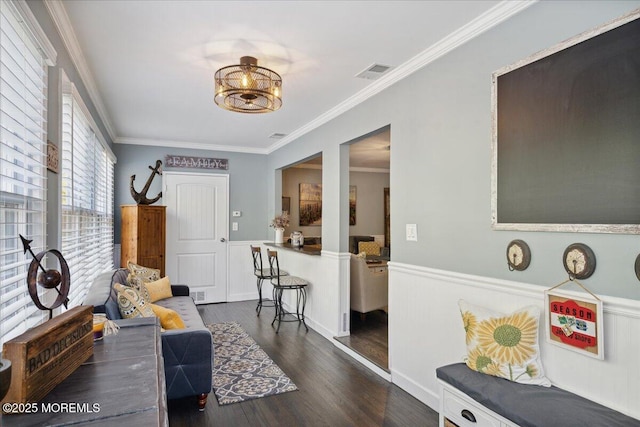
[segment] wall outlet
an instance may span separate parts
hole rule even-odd
[[[241,215],[241,211],[232,211],[232,216],[235,217],[240,217]]]
[[[406,224],[406,240],[409,241],[416,241],[418,240],[417,233],[417,225],[415,224]]]
[[[232,225],[232,231],[238,231],[238,222],[233,222]]]

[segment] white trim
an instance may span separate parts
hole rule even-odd
[[[431,46],[405,63],[395,68],[362,90],[310,122],[290,133],[268,148],[268,153],[271,153],[342,114],[352,108],[413,73],[472,39],[532,5],[538,0],[505,0]]]
[[[439,406],[440,398],[438,394],[422,386],[408,376],[396,370],[392,370],[393,383],[407,392],[420,401],[428,406],[432,409],[437,412],[439,411]]]
[[[389,273],[399,272],[458,284],[483,288],[499,292],[503,292],[524,297],[544,300],[544,291],[554,285],[542,286],[488,277],[467,274],[394,262],[388,262]],[[604,295],[597,295],[603,301],[604,312],[632,318],[640,318],[640,301]],[[583,298],[585,293],[563,289],[563,293],[576,298]]]
[[[116,136],[116,132],[112,124],[108,113],[94,79],[81,48],[72,26],[68,15],[61,0],[44,0],[44,3],[51,17],[76,68],[93,104],[105,127],[111,139],[115,140]]]
[[[178,147],[183,148],[196,149],[214,151],[237,152],[255,154],[267,154],[267,149],[263,149],[252,147],[245,147],[225,145],[214,145],[205,143],[184,141],[152,139],[124,137],[118,137],[114,139],[114,143],[119,144],[124,144],[150,146],[174,148]]]
[[[392,382],[391,374],[373,363],[364,357],[345,345],[335,339],[335,338],[331,340],[336,347],[354,359],[359,363],[363,365],[374,373],[381,377],[383,379],[389,382]]]

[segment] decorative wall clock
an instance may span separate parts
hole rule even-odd
[[[583,279],[589,278],[594,273],[596,266],[596,257],[590,247],[582,243],[575,243],[568,246],[565,250],[563,256],[563,264],[565,269],[569,274],[570,278]]]
[[[506,252],[509,270],[512,271],[516,270],[519,271],[525,270],[529,266],[531,259],[531,254],[530,249],[526,242],[522,240],[512,240],[507,246],[507,250]]]

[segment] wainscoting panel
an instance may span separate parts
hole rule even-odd
[[[527,305],[537,305],[542,311],[544,304],[544,290],[556,285],[540,286],[469,275],[391,262],[389,266],[389,315],[390,365],[393,382],[397,384],[437,411],[439,399],[435,369],[440,366],[463,361],[466,351],[464,331],[458,305],[459,299],[507,313]],[[546,342],[545,316],[541,314],[540,343],[543,366],[547,376],[553,384],[636,418],[640,418],[640,371],[639,367],[640,341],[640,301],[602,296],[604,307],[605,360],[598,360]],[[583,294],[574,292],[577,297]],[[565,278],[559,277],[558,283]]]
[[[230,302],[252,300],[258,300],[258,295],[256,283],[256,278],[253,273],[253,266],[250,246],[262,246],[264,267],[268,269],[268,260],[266,254],[266,248],[262,245],[263,241],[228,241],[228,288],[227,301]],[[271,299],[271,287],[266,280],[263,287],[263,296],[267,295]]]

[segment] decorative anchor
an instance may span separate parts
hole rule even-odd
[[[134,186],[134,182],[136,175],[132,175],[130,181],[130,191],[132,196],[137,203],[143,205],[150,205],[158,201],[162,196],[162,191],[156,197],[152,199],[147,199],[146,194],[156,174],[157,175],[162,175],[160,168],[162,164],[161,160],[156,160],[156,167],[149,166],[149,168],[152,172],[147,181],[141,192],[139,193],[135,190]]]

